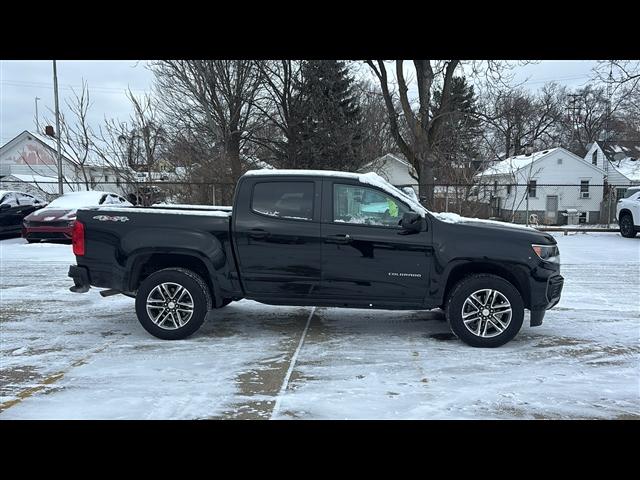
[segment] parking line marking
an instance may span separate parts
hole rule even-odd
[[[89,358],[98,353],[104,351],[107,347],[116,342],[116,340],[107,343],[82,358],[71,363],[71,365],[66,370],[57,372],[46,377],[36,386],[28,388],[18,393],[15,399],[0,403],[0,413],[22,402],[28,398],[43,390],[48,386],[58,381],[64,377],[64,375],[74,368],[86,364]]]
[[[269,420],[273,420],[279,412],[282,399],[288,387],[289,381],[296,363],[298,356],[303,344],[313,316],[315,313],[317,307],[313,307],[309,316],[298,345],[290,362],[289,368],[286,374],[279,392],[276,398],[276,401]]]

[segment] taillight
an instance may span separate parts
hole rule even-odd
[[[84,225],[82,222],[76,220],[72,232],[72,239],[73,251],[74,255],[79,256],[83,256],[85,253]]]

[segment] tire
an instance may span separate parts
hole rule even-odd
[[[522,298],[518,291],[511,283],[499,276],[488,274],[475,274],[464,278],[453,287],[447,301],[446,315],[453,333],[464,342],[472,347],[492,348],[501,346],[513,339],[522,327],[524,316],[524,306]],[[478,312],[474,316],[474,307]],[[482,308],[483,301],[487,308]]]
[[[138,319],[144,329],[157,338],[168,340],[175,340],[187,338],[198,330],[204,322],[207,313],[212,307],[212,299],[210,291],[204,280],[197,274],[190,270],[182,268],[167,268],[153,273],[143,281],[137,291],[135,306]]]
[[[632,215],[628,214],[621,215],[619,222],[621,235],[626,238],[634,238],[637,233],[634,224]]]

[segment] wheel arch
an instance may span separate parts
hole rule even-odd
[[[129,257],[126,271],[130,273],[125,282],[130,292],[136,291],[141,283],[150,275],[155,272],[167,268],[183,268],[191,270],[199,275],[203,280],[209,289],[215,306],[218,307],[223,301],[219,286],[215,280],[215,269],[209,260],[198,252],[187,249],[167,251],[164,251],[155,249],[150,251],[139,251]]]
[[[619,220],[621,217],[626,215],[631,216],[631,217],[633,221],[633,214],[630,209],[626,208],[622,208],[624,209],[621,209],[618,215]]]
[[[449,273],[442,297],[442,304],[445,304],[453,287],[464,278],[470,275],[477,274],[492,274],[502,278],[512,284],[521,295],[525,308],[529,308],[531,301],[530,293],[525,280],[518,275],[501,264],[485,261],[468,261],[454,266]]]

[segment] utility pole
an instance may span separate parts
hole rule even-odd
[[[40,98],[36,96],[35,99],[35,117],[36,129],[37,133],[40,133],[39,125],[38,106],[38,100],[40,100]]]
[[[54,93],[55,105],[56,128],[57,152],[58,181],[58,191],[59,195],[63,195],[62,165],[61,150],[60,127],[59,112],[58,89],[57,75],[56,60],[53,60]]]

